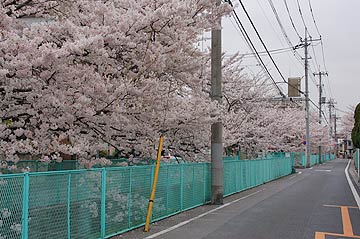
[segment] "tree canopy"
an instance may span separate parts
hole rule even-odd
[[[218,19],[230,13],[231,9],[228,4],[215,5],[216,0],[141,0],[137,1],[119,0],[110,1],[66,0],[57,0],[3,1],[0,4],[0,153],[4,159],[3,167],[7,166],[6,162],[16,162],[27,155],[46,162],[53,160],[61,161],[64,154],[74,155],[88,167],[96,163],[106,163],[105,159],[97,159],[95,151],[104,149],[104,145],[110,145],[118,151],[120,156],[145,158],[154,157],[159,134],[164,134],[166,138],[165,145],[189,160],[195,160],[199,155],[206,156],[209,150],[211,123],[219,119],[223,120],[225,136],[224,147],[230,147],[236,145],[254,155],[271,150],[303,150],[304,118],[303,108],[295,105],[283,106],[271,101],[275,94],[265,78],[245,74],[241,65],[241,55],[223,61],[224,103],[220,105],[210,100],[209,94],[210,74],[210,50],[201,51],[198,46],[201,39],[201,33],[217,27]],[[326,129],[316,123],[317,119],[312,119],[314,146],[326,134]],[[35,24],[30,24],[28,19],[42,19]]]
[[[352,130],[352,135],[351,133],[352,140],[354,147],[359,148],[360,148],[360,103],[356,106],[354,114],[354,126]]]

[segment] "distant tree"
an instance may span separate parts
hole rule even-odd
[[[355,122],[354,123],[354,127],[352,131],[352,139],[354,147],[359,148],[360,148],[360,102],[356,107],[354,115]]]

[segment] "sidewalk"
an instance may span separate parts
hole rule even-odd
[[[358,176],[357,172],[355,170],[355,164],[354,160],[351,160],[351,161],[349,169],[349,174],[356,187],[357,191],[360,193],[360,178]]]

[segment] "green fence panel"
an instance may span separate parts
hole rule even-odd
[[[30,176],[29,199],[29,218],[32,218],[29,221],[29,238],[67,238],[67,187],[68,187],[67,182],[68,178],[67,175],[56,175],[34,175]]]
[[[112,234],[117,232],[122,231],[132,226],[131,217],[131,210],[136,204],[132,203],[133,198],[131,197],[133,196],[131,192],[133,187],[132,179],[133,167],[125,167],[114,170],[107,170],[106,177],[106,204],[105,210],[106,234]]]
[[[0,219],[1,223],[0,228],[0,238],[13,239],[23,238],[22,231],[22,224],[24,200],[23,190],[24,188],[24,175],[19,175],[14,177],[8,176],[2,176],[0,179]]]
[[[70,205],[70,226],[71,238],[91,238],[100,237],[101,221],[101,193],[102,189],[101,176],[101,171],[83,171],[80,173],[75,173],[71,175]]]
[[[243,190],[257,186],[264,183],[278,178],[284,176],[291,174],[293,165],[293,159],[289,156],[290,157],[280,156],[282,157],[259,160],[229,160],[224,162],[224,195],[227,196]]]
[[[295,166],[299,166],[306,167],[306,157],[304,153],[295,153],[295,159],[294,164]],[[310,166],[313,166],[319,164],[319,155],[317,154],[311,154],[310,157]],[[326,162],[334,159],[337,157],[333,154],[329,153],[326,153],[322,155],[322,162]],[[302,162],[300,166],[298,162]],[[299,159],[300,157],[300,161]]]

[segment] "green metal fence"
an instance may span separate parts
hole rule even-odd
[[[147,206],[153,179],[154,165],[145,166],[117,167],[87,170],[75,170],[16,174],[0,175],[0,238],[12,239],[43,238],[107,238],[143,225],[145,221]],[[186,163],[184,164],[169,164],[161,166],[155,201],[152,216],[152,222],[209,202],[211,195],[211,176],[210,163]],[[295,156],[292,153],[290,157],[281,156],[262,160],[224,160],[224,194],[229,195],[258,185],[271,180],[290,174]]]
[[[287,157],[281,157],[268,159],[258,160],[240,160],[224,161],[224,195],[227,196],[259,185],[272,180],[291,174],[293,166],[293,156],[289,156]]]
[[[0,168],[0,173],[4,174],[15,173],[21,173],[23,168],[24,169],[28,169],[26,170],[33,172],[38,172],[57,171],[68,170],[83,169],[83,168],[77,160],[65,160],[61,162],[57,162],[53,161],[48,163],[37,160],[22,160],[16,163],[16,165],[17,169],[13,170],[9,170],[8,168]],[[12,166],[12,162],[11,164],[10,161],[8,166]]]
[[[319,155],[317,154],[311,154],[310,157],[310,166],[313,166],[319,164]],[[327,153],[329,154],[322,154],[322,162],[324,162],[332,160],[336,158],[334,154],[333,154]],[[304,153],[301,153],[301,155],[302,167],[306,167],[306,157]]]
[[[77,160],[64,160],[61,162],[52,161],[50,162],[44,162],[37,160],[21,160],[16,163],[17,169],[10,170],[7,168],[0,168],[0,173],[5,174],[21,173],[24,168],[31,172],[42,172],[55,171],[70,170],[74,170],[85,169]],[[134,161],[124,158],[118,158],[114,159],[109,159],[110,164],[105,167],[118,167],[126,165],[136,166],[154,164],[156,160],[149,159],[145,159]],[[104,166],[98,165],[94,165],[93,168],[100,168]],[[8,166],[12,166],[14,163],[8,162]],[[1,159],[0,162],[1,164]]]
[[[151,187],[154,165],[140,166],[86,170],[79,170],[1,175],[0,180],[0,238],[12,239],[19,238],[106,238],[142,225],[145,221],[148,199]],[[153,214],[153,221],[157,220],[194,207],[204,204],[210,200],[210,164],[204,163],[195,163],[193,164],[165,165],[161,167]]]

